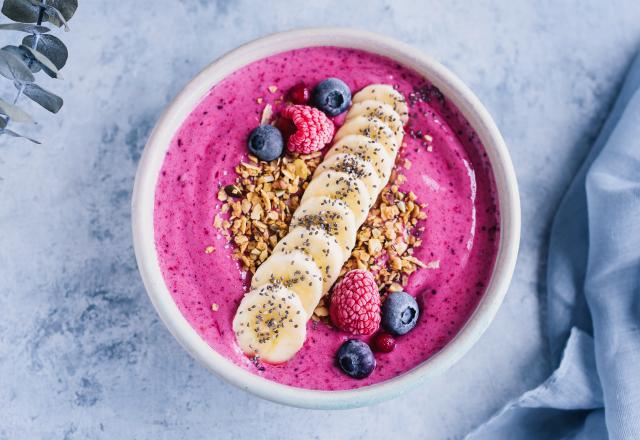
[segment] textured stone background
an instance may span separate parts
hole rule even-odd
[[[372,1],[366,8],[361,1],[297,2],[175,0],[83,1],[71,23],[72,32],[62,35],[71,50],[64,81],[46,84],[65,98],[65,106],[56,118],[34,109],[42,123],[32,133],[46,142],[42,147],[0,137],[0,439],[227,438],[333,439],[340,438],[458,439],[514,396],[539,382],[549,371],[544,335],[544,258],[550,218],[562,194],[607,113],[633,53],[640,45],[640,4],[637,0],[491,1]],[[403,40],[435,56],[467,82],[491,111],[509,144],[519,177],[523,206],[523,241],[515,279],[496,320],[475,348],[444,376],[396,400],[368,408],[338,412],[309,411],[283,407],[248,395],[210,375],[184,352],[159,321],[146,296],[136,269],[130,236],[130,198],[135,168],[149,131],[165,105],[194,74],[219,55],[257,36],[294,27],[322,25],[366,27]],[[16,41],[17,35],[4,33],[0,42]],[[3,92],[10,93],[11,86],[4,80]]]

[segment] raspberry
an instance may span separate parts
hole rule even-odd
[[[330,314],[332,322],[340,329],[355,335],[368,335],[374,333],[379,327],[381,318],[379,293],[373,275],[365,270],[356,269],[346,273],[342,280],[333,288],[330,307]]]
[[[290,151],[304,154],[308,154],[321,149],[332,140],[334,132],[334,127],[333,123],[324,113],[317,109],[312,107],[301,105],[292,105],[282,110],[282,116],[293,121],[297,130],[289,138],[287,146]]]

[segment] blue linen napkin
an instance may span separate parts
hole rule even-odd
[[[634,61],[615,105],[590,153],[564,198],[555,217],[551,233],[547,275],[548,287],[548,331],[553,360],[560,365],[545,382],[509,403],[496,415],[467,436],[467,440],[536,439],[640,439],[640,53]]]

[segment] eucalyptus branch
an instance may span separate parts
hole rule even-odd
[[[0,29],[28,33],[19,45],[9,45],[0,49],[0,74],[13,82],[17,90],[12,104],[0,99],[0,133],[15,137],[23,137],[34,142],[40,143],[7,128],[9,122],[33,123],[33,118],[17,106],[18,101],[24,95],[52,113],[57,113],[63,105],[63,99],[35,84],[34,73],[43,72],[52,78],[61,79],[60,69],[65,66],[68,56],[68,50],[60,39],[49,33],[51,29],[42,25],[46,22],[69,31],[68,22],[74,14],[78,5],[78,0],[4,0],[0,12],[16,23],[0,23]]]
[[[39,7],[38,19],[37,20],[37,25],[40,26],[44,17],[45,8],[44,7],[44,0],[42,3],[43,5]],[[24,90],[24,86],[22,83],[19,88],[13,101],[13,104],[16,105]],[[40,34],[36,34],[35,33],[36,37],[32,46],[33,49],[36,49]],[[27,64],[30,69],[34,61],[30,59]],[[6,120],[6,124],[8,124],[11,118],[7,114]]]

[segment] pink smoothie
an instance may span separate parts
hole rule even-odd
[[[230,75],[213,88],[187,118],[171,143],[157,184],[154,220],[157,251],[165,281],[183,315],[211,347],[237,365],[265,378],[292,386],[324,390],[351,389],[380,382],[397,376],[419,365],[447,344],[464,325],[478,304],[492,273],[499,240],[499,215],[494,179],[484,149],[473,130],[449,101],[423,77],[391,60],[367,52],[331,47],[314,47],[278,54],[253,63]],[[216,197],[219,186],[233,183],[235,166],[246,157],[246,140],[249,132],[259,124],[264,104],[271,103],[276,111],[281,107],[276,102],[289,88],[302,81],[312,86],[328,77],[338,77],[346,82],[354,92],[372,83],[392,83],[407,97],[410,105],[410,117],[399,164],[406,158],[412,162],[411,169],[401,171],[408,177],[401,189],[414,191],[420,202],[428,203],[422,246],[413,254],[425,262],[439,262],[439,269],[421,269],[412,275],[406,290],[417,298],[421,309],[420,321],[414,330],[398,339],[396,349],[388,354],[376,354],[377,368],[368,378],[358,381],[343,374],[335,364],[334,354],[348,335],[322,323],[308,322],[307,343],[293,359],[282,365],[256,365],[238,350],[232,329],[232,319],[249,281],[232,257],[232,247],[211,224],[221,206]],[[209,254],[203,250],[212,245],[216,250]],[[270,92],[268,86],[278,86],[278,92]],[[434,140],[426,142],[423,135],[430,135]],[[216,312],[211,309],[213,302],[220,307]]]

